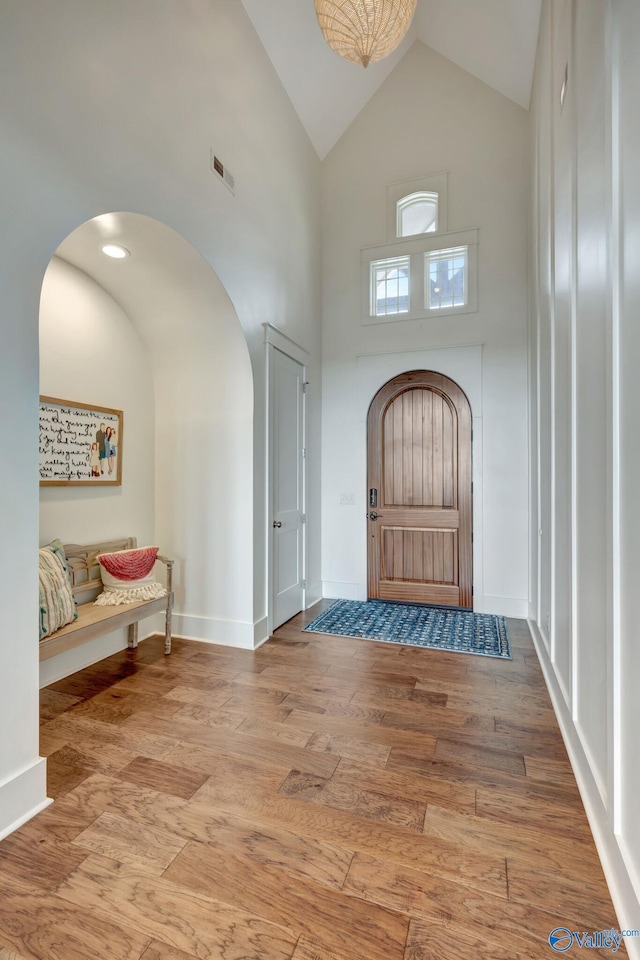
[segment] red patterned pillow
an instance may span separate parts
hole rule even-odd
[[[102,606],[112,606],[161,598],[167,594],[163,585],[156,581],[152,571],[158,552],[159,547],[145,547],[104,554],[97,556],[101,567],[101,574],[103,585],[103,593],[98,596],[95,603]]]
[[[150,547],[137,548],[105,554],[99,554],[98,559],[100,564],[111,576],[123,581],[129,581],[138,580],[147,576],[151,571],[156,561],[159,547]]]

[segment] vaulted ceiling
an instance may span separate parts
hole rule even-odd
[[[399,48],[387,59],[371,65],[366,69],[343,60],[327,47],[317,23],[313,0],[241,0],[320,158],[326,155],[414,42],[421,41],[526,109],[529,104],[542,0],[420,0],[411,30]]]

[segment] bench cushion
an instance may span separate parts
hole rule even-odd
[[[157,612],[167,611],[167,597],[144,602],[136,602],[116,607],[101,607],[91,603],[79,604],[78,609],[78,618],[40,642],[40,660],[47,659],[103,634],[129,625]]]

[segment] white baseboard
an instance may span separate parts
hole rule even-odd
[[[87,642],[40,663],[40,689],[115,654],[127,648],[128,640],[127,627],[115,631]],[[164,632],[164,613],[158,613],[139,622],[139,642],[148,637]]]
[[[317,582],[306,588],[305,595],[305,609],[309,609],[323,598],[323,583]]]
[[[636,907],[635,920],[633,928],[640,930],[640,870],[637,858],[634,858],[625,842],[623,837],[618,837],[617,839],[621,854],[625,863],[628,874],[635,891],[639,891]],[[640,956],[640,950],[638,950],[638,956]]]
[[[484,594],[474,602],[474,611],[481,613],[491,614],[519,619],[527,619],[529,611],[529,602],[527,598],[500,597]]]
[[[0,839],[4,838],[29,820],[54,801],[46,797],[46,759],[38,757],[33,763],[0,785]]]
[[[226,620],[174,613],[172,621],[173,625],[172,632],[174,636],[214,644],[252,650],[258,646],[267,639],[267,633],[266,618],[255,624],[248,622]]]
[[[127,647],[127,632],[125,628],[94,639],[40,663],[40,688],[44,687],[66,677],[122,650]]]
[[[634,884],[602,799],[598,785],[584,750],[577,730],[571,718],[564,696],[535,620],[528,620],[539,660],[590,825],[617,916],[620,929],[640,929],[640,890],[634,889]],[[630,960],[640,960],[640,938],[627,938],[626,945]],[[588,917],[584,917],[584,923],[588,925]]]
[[[367,594],[366,585],[355,582],[329,581],[323,581],[322,586],[322,598],[356,600],[363,601],[367,599]]]
[[[255,624],[173,614],[172,636],[246,649],[256,649],[269,638],[266,616]],[[97,638],[42,662],[40,666],[40,689],[111,656],[127,647],[127,632],[126,628]],[[144,627],[144,635],[140,635],[140,642],[148,636],[164,633],[164,615],[160,614],[140,623],[140,628]]]
[[[268,628],[268,618],[266,616],[254,624],[253,633],[253,649],[256,649],[268,640],[270,635]]]

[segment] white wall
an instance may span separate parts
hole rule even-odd
[[[0,49],[1,128],[0,177],[3,195],[3,228],[0,240],[0,401],[3,435],[12,452],[12,469],[3,481],[0,522],[4,537],[14,545],[11,561],[0,580],[3,626],[0,642],[3,668],[0,674],[0,832],[44,800],[42,769],[37,760],[37,606],[38,480],[37,473],[38,305],[45,269],[61,241],[82,223],[102,213],[121,210],[143,213],[171,226],[199,251],[214,269],[231,298],[249,344],[258,398],[264,396],[263,322],[270,321],[307,347],[313,356],[312,379],[319,385],[319,162],[238,0],[189,0],[178,5],[142,0],[133,4],[87,4],[82,0],[61,0],[54,5],[10,0],[3,4]],[[262,623],[266,610],[266,559],[264,410],[258,399],[253,410],[256,424],[250,512],[254,543],[245,557],[246,591],[253,589],[252,621]],[[236,177],[235,198],[210,172],[210,147],[214,147]],[[319,459],[318,414],[308,443]],[[319,567],[317,546],[311,562]]]
[[[94,277],[123,306],[143,344],[155,388],[155,462],[149,461],[155,477],[155,541],[174,561],[174,631],[177,635],[253,648],[256,639],[253,616],[253,592],[247,579],[254,551],[252,497],[254,392],[248,347],[235,309],[213,269],[185,239],[159,221],[137,214],[120,212],[98,217],[79,227],[59,248],[60,254]],[[131,255],[120,262],[104,256],[100,250],[106,236],[124,245]]]
[[[640,789],[639,709],[640,657],[637,639],[637,575],[640,568],[640,514],[637,493],[640,453],[637,420],[640,398],[637,371],[640,342],[637,321],[640,297],[636,266],[640,208],[639,174],[640,134],[637,106],[640,11],[635,2],[546,0],[543,9],[532,111],[534,145],[531,376],[533,386],[532,529],[538,533],[533,542],[532,617],[538,649],[577,776],[622,928],[640,928],[640,822],[637,799]],[[567,63],[569,74],[565,103],[561,108],[560,92]],[[628,940],[629,956],[640,957],[640,940]]]
[[[326,595],[366,598],[366,409],[377,388],[364,372],[374,358],[380,385],[400,371],[426,365],[445,372],[444,362],[468,370],[465,351],[478,346],[479,373],[468,373],[471,380],[482,379],[472,415],[483,425],[474,447],[475,490],[475,609],[526,617],[528,611],[527,268],[528,133],[526,112],[426,46],[417,41],[323,163],[324,263],[323,388],[323,578]],[[478,313],[442,318],[362,326],[360,249],[387,240],[386,187],[394,182],[418,178],[448,171],[448,231],[479,227]],[[355,493],[355,506],[340,506],[340,493]],[[461,348],[462,361],[454,360],[455,348]]]
[[[40,487],[40,544],[58,537],[67,543],[83,543],[134,535],[140,545],[154,543],[154,503],[155,413],[154,390],[148,356],[127,315],[108,293],[85,273],[55,256],[46,271],[40,305],[40,391],[48,396],[125,410],[122,485],[117,487]],[[44,685],[126,645],[126,631],[122,630],[100,640],[43,662],[40,669],[40,684]]]
[[[40,487],[40,540],[43,544],[58,536],[68,543],[107,539],[111,536],[137,536],[139,543],[150,543],[154,534],[153,501],[154,497],[155,417],[154,387],[148,355],[128,316],[107,292],[87,275],[59,258],[53,257],[45,275],[40,306],[40,388],[43,395],[126,410],[122,485],[115,487]]]
[[[616,288],[621,294],[618,318],[620,368],[619,373],[619,439],[620,473],[619,532],[620,615],[618,643],[614,649],[614,728],[619,738],[619,750],[614,757],[613,780],[616,793],[616,824],[622,850],[640,902],[640,818],[638,798],[640,794],[640,647],[638,641],[638,576],[640,569],[640,513],[638,495],[638,477],[640,473],[640,438],[638,428],[640,397],[637,360],[640,355],[639,325],[640,307],[640,279],[637,268],[640,215],[640,121],[637,98],[640,85],[640,8],[629,0],[614,5],[614,59],[619,71],[615,86],[619,98],[618,151],[614,150],[614,161],[619,177],[615,199],[615,225],[623,231],[615,271]],[[635,927],[640,927],[640,910],[636,911]]]

